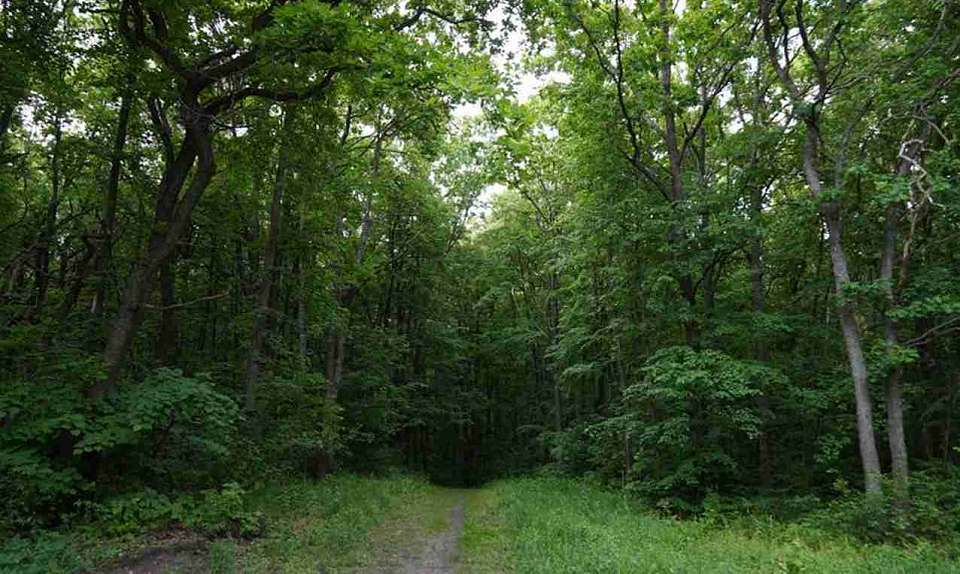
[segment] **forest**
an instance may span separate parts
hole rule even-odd
[[[956,0],[0,0],[0,572],[324,572],[957,572],[960,548],[960,7]],[[443,521],[450,508],[457,567],[411,570],[411,564],[368,570],[370,549],[404,543],[378,538],[403,514],[400,530]],[[196,564],[138,570],[124,559],[171,536],[200,540],[205,554]]]

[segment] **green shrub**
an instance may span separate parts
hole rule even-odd
[[[88,571],[96,559],[92,556],[77,552],[74,540],[69,536],[55,532],[42,532],[31,538],[18,536],[13,537],[0,546],[0,574],[48,574],[54,572],[67,572]]]
[[[578,476],[599,471],[603,476],[612,477],[623,467],[623,445],[613,437],[604,436],[604,440],[597,440],[598,429],[614,431],[612,424],[602,427],[594,421],[580,421],[563,431],[543,432],[540,437],[551,456],[552,462],[550,468],[569,475]],[[619,451],[610,456],[605,456],[610,450]],[[604,472],[604,466],[613,466]]]
[[[173,526],[183,526],[213,536],[255,537],[263,531],[265,525],[262,513],[247,511],[247,493],[238,483],[230,482],[219,488],[205,490],[195,495],[185,494],[172,498],[148,488],[141,491],[115,496],[101,503],[87,503],[82,505],[87,521],[96,526],[97,530],[110,536],[137,534]]]
[[[261,386],[259,400],[262,417],[258,424],[265,430],[259,443],[264,446],[261,451],[268,461],[267,466],[278,472],[301,471],[313,476],[320,476],[333,469],[323,467],[325,462],[342,450],[341,408],[326,398],[324,376],[312,373],[300,373],[284,378],[277,378]]]
[[[67,354],[26,376],[0,383],[0,421],[4,421],[0,439],[0,487],[5,494],[0,501],[0,532],[21,532],[57,521],[72,510],[74,502],[91,494],[94,484],[83,477],[96,474],[102,495],[122,480],[124,488],[146,483],[159,489],[188,487],[210,481],[211,469],[229,453],[240,411],[231,399],[217,391],[207,377],[200,375],[188,377],[175,370],[159,369],[149,374],[142,382],[122,384],[116,396],[91,402],[84,391],[102,375],[98,360],[79,354]],[[122,515],[138,514],[134,508],[158,497],[141,493],[126,501],[112,500],[115,512]],[[139,503],[133,498],[146,495]]]
[[[123,385],[116,399],[99,406],[96,416],[88,423],[74,449],[74,454],[101,453],[108,462],[111,455],[122,455],[125,466],[141,470],[153,479],[162,478],[182,485],[209,471],[211,464],[227,455],[239,417],[239,409],[233,400],[217,391],[206,375],[185,376],[178,370],[162,368],[152,372],[142,383]]]
[[[164,527],[177,520],[184,514],[184,505],[148,488],[141,491],[115,496],[101,503],[87,503],[82,506],[103,532],[112,536],[131,534]]]
[[[102,375],[99,359],[76,350],[65,350],[56,354],[49,353],[39,357],[40,331],[30,326],[15,326],[0,346],[0,493],[0,532],[22,532],[53,520],[76,498],[87,485],[81,478],[80,460],[71,450],[77,439],[85,432],[95,414],[84,396],[84,389]]]
[[[820,528],[852,535],[867,542],[909,545],[924,541],[939,541],[956,540],[960,532],[960,472],[955,466],[914,472],[910,478],[908,496],[902,496],[896,484],[885,479],[883,494],[869,494],[849,491],[843,483],[837,484],[843,495],[821,510],[812,514],[807,521]]]
[[[703,499],[702,506],[703,510],[702,517],[706,522],[724,526],[734,523],[741,519],[774,520],[782,522],[799,520],[824,505],[818,497],[812,495],[792,496],[788,495],[772,496],[726,496],[716,493],[710,493]]]
[[[212,535],[228,535],[236,537],[251,538],[261,535],[265,528],[265,516],[259,512],[246,510],[246,492],[238,483],[230,482],[217,489],[206,490],[201,495],[198,501],[191,505],[184,517],[186,526],[206,532]]]
[[[669,512],[696,513],[702,511],[701,501],[708,492],[719,491],[738,483],[739,460],[744,452],[740,445],[755,438],[762,424],[756,401],[765,383],[783,378],[779,373],[761,364],[736,359],[715,350],[695,350],[688,347],[671,347],[654,353],[643,368],[644,379],[626,388],[616,416],[551,436],[551,453],[560,468],[580,474],[586,466],[609,481],[622,481],[632,490],[651,500],[658,507]]]

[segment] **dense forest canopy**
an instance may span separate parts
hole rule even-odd
[[[403,467],[427,473],[439,483],[467,485],[545,467],[627,488],[668,513],[699,514],[710,496],[836,497],[859,491],[882,503],[896,531],[958,528],[960,432],[960,4],[952,0],[527,0],[414,0],[3,0],[0,11],[0,533],[58,525],[87,504],[146,488],[170,493],[297,476]]]

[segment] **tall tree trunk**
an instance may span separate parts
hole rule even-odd
[[[336,320],[328,329],[326,347],[326,366],[327,384],[326,397],[332,401],[336,400],[342,379],[345,356],[346,335],[343,331],[347,327]],[[379,188],[380,171],[382,158],[382,150],[384,135],[378,131],[374,144],[371,175],[374,183],[373,188],[365,201],[362,217],[360,233],[354,256],[355,264],[360,267],[364,260],[373,225],[373,195]],[[334,288],[340,308],[348,309],[358,291],[358,286],[353,284]],[[345,141],[346,132],[341,141]]]
[[[830,82],[829,55],[817,57],[813,46],[804,40],[803,47],[810,54],[817,77],[816,103],[810,104],[790,74],[791,59],[788,54],[782,66],[771,22],[771,10],[774,4],[771,0],[759,0],[759,14],[769,59],[790,99],[793,113],[805,128],[803,152],[803,174],[812,197],[820,203],[820,210],[828,231],[835,291],[838,298],[838,311],[854,387],[859,448],[864,476],[865,490],[871,494],[881,493],[881,474],[872,421],[872,407],[869,391],[867,365],[863,354],[862,337],[857,323],[855,302],[846,298],[844,290],[850,282],[848,263],[843,244],[840,205],[835,201],[823,200],[820,164],[820,133],[821,107],[827,102],[832,86]],[[842,150],[837,161],[837,185],[842,184]],[[798,22],[801,34],[806,34],[804,22]],[[789,51],[789,45],[784,45],[782,50]],[[801,7],[798,3],[798,14]]]
[[[58,213],[60,200],[62,180],[61,165],[61,153],[63,113],[59,105],[55,116],[54,135],[52,146],[50,167],[51,171],[51,190],[35,251],[34,264],[35,279],[34,286],[33,306],[30,315],[31,320],[38,319],[46,302],[50,276],[50,264],[51,250],[56,238]]]
[[[180,331],[176,305],[176,277],[174,263],[176,256],[172,255],[159,269],[159,289],[161,310],[160,325],[156,343],[156,359],[158,364],[164,366],[171,366],[175,364],[179,348]]]
[[[754,185],[751,191],[750,203],[751,201],[750,217],[753,228],[750,247],[750,257],[751,299],[753,311],[758,319],[766,310],[763,261],[764,257],[763,235],[761,231],[761,220],[763,204],[763,188],[759,185]],[[760,464],[760,477],[763,484],[769,486],[772,482],[773,466],[770,437],[765,423],[759,433],[758,441]],[[762,333],[755,343],[755,359],[760,362],[766,362],[770,359],[765,337]],[[769,422],[773,417],[768,398],[764,392],[757,399],[757,404],[764,422]]]
[[[58,316],[61,323],[70,315],[80,298],[81,290],[92,273],[98,280],[97,290],[91,303],[91,313],[96,316],[100,315],[106,295],[107,279],[106,266],[112,255],[112,247],[116,224],[116,210],[119,182],[122,165],[122,157],[133,99],[133,78],[128,76],[126,87],[122,95],[117,124],[111,155],[111,163],[105,191],[98,233],[93,242],[87,241],[88,249],[76,272],[76,276],[58,311]]]
[[[327,380],[326,397],[331,401],[336,401],[342,380],[344,362],[345,340],[346,338],[342,331],[342,328],[332,327],[328,329],[326,345],[326,376]]]
[[[909,467],[903,416],[902,375],[904,370],[898,365],[894,365],[887,377],[886,399],[887,405],[887,430],[893,478],[902,492],[909,479]],[[884,339],[887,346],[892,350],[900,343],[896,323],[889,312],[896,306],[896,294],[894,272],[897,262],[897,231],[898,221],[903,211],[903,204],[895,203],[888,206],[885,213],[883,246],[882,251],[880,276],[884,289],[887,306],[883,315]],[[912,163],[920,154],[923,139],[911,142],[900,151],[895,172],[897,177],[904,179],[910,176]],[[900,263],[900,284],[904,282],[908,272],[908,261],[903,259]]]
[[[558,272],[554,269],[548,270],[547,295],[547,320],[548,338],[547,351],[555,344],[558,336],[559,328],[560,309],[558,296],[559,284]],[[547,378],[552,382],[554,421],[555,429],[558,433],[563,427],[563,409],[560,379],[557,375],[555,362],[547,357],[545,351],[543,360],[545,364]],[[554,222],[550,221],[551,230]]]
[[[851,282],[847,257],[843,245],[842,224],[839,204],[833,200],[821,203],[821,211],[828,231],[835,291],[838,298],[838,313],[854,386],[859,447],[866,491],[871,494],[881,492],[881,472],[873,427],[872,404],[870,396],[867,366],[863,351],[862,338],[856,316],[856,303],[845,296],[844,290]],[[803,157],[803,169],[808,188],[815,199],[822,198],[821,174],[818,163],[820,138],[817,117],[812,113],[804,117],[806,130]]]
[[[898,365],[894,365],[887,377],[886,397],[887,415],[887,430],[893,478],[900,487],[905,486],[909,477],[908,458],[904,428],[902,387],[901,382],[903,369]],[[890,205],[885,216],[883,253],[881,267],[881,279],[884,283],[884,288],[888,306],[896,305],[892,282],[894,253],[896,248],[896,236],[897,214],[900,210]],[[883,318],[885,343],[891,351],[898,345],[899,341],[896,325],[889,312],[885,312]]]
[[[143,318],[143,307],[153,288],[158,271],[174,252],[178,240],[187,226],[193,209],[212,179],[215,169],[210,119],[197,112],[201,107],[195,99],[187,99],[181,108],[186,134],[174,161],[167,165],[159,187],[151,235],[146,252],[141,257],[129,279],[109,332],[104,354],[106,376],[90,388],[90,395],[95,399],[113,390],[119,381],[130,346]],[[191,182],[182,198],[178,198],[195,160],[197,165]]]
[[[122,167],[123,150],[125,146],[131,109],[133,101],[132,79],[128,79],[128,84],[122,95],[111,156],[111,164],[103,204],[100,226],[100,242],[94,257],[93,270],[98,282],[96,292],[91,307],[91,313],[99,316],[104,309],[108,283],[107,267],[111,257],[116,231],[116,210],[118,198],[119,184]]]
[[[673,7],[670,0],[659,0],[660,24],[663,37],[660,52],[661,67],[660,72],[661,93],[663,100],[661,112],[663,116],[664,126],[663,136],[669,163],[670,191],[670,200],[674,208],[674,216],[682,217],[682,204],[686,197],[686,193],[683,180],[683,153],[679,145],[672,91],[672,51],[670,46],[671,38],[671,19],[673,15]],[[689,316],[683,323],[685,343],[694,348],[698,343],[701,332],[695,315],[696,311],[696,284],[689,272],[683,272],[678,280],[681,295],[688,305]],[[675,222],[669,233],[670,243],[677,245],[683,243],[684,235],[681,222]]]
[[[270,218],[264,253],[264,264],[258,294],[245,379],[245,407],[248,412],[256,412],[256,388],[259,381],[266,339],[271,322],[273,291],[277,273],[278,247],[283,211],[283,197],[285,192],[291,141],[290,134],[293,124],[290,110],[285,110],[281,128],[282,137],[278,152],[277,168],[271,201]]]
[[[307,370],[310,364],[309,357],[309,345],[307,325],[307,287],[306,274],[304,268],[304,258],[302,254],[298,254],[294,266],[294,273],[296,277],[297,284],[296,307],[296,329],[298,345],[298,356],[301,369]],[[298,230],[302,234],[302,224]]]

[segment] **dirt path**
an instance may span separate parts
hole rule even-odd
[[[449,528],[445,531],[426,538],[419,552],[406,555],[401,563],[399,571],[405,574],[453,574],[459,548],[459,540],[462,533],[464,521],[464,511],[462,503],[458,503],[451,509]]]
[[[464,503],[461,495],[432,497],[427,505],[401,521],[384,526],[374,538],[380,547],[376,558],[370,566],[358,570],[364,574],[454,574],[459,556],[459,546],[464,524]]]

